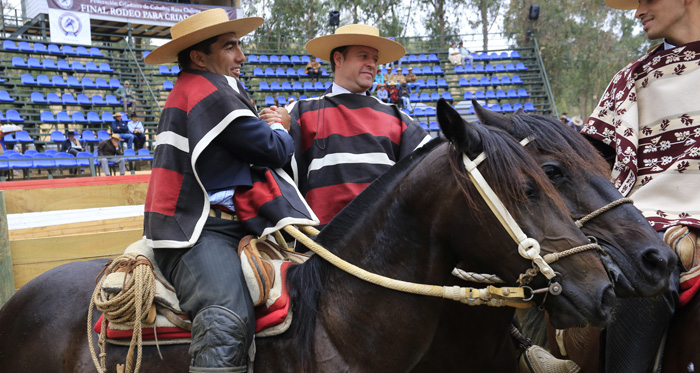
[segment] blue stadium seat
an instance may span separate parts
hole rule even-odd
[[[474,67],[471,65],[466,65],[464,68],[465,73],[469,74],[471,73],[475,73]]]
[[[312,82],[304,82],[303,84],[303,88],[305,91],[314,90],[314,86]]]
[[[89,72],[100,72],[100,70],[97,65],[93,62],[86,62],[85,67],[86,71]]]
[[[432,69],[428,66],[424,66],[421,71],[421,74],[425,75],[429,75],[432,74]]]
[[[72,116],[72,121],[79,124],[88,123],[88,122],[83,113],[79,111],[75,111],[77,112],[73,112]],[[86,130],[82,132],[84,133],[88,130]]]
[[[69,87],[74,88],[82,88],[82,85],[80,81],[78,81],[77,77],[73,76],[68,76],[66,81],[66,85]]]
[[[517,93],[518,97],[529,97],[530,95],[525,88],[520,88],[522,89],[518,89]]]
[[[485,73],[484,65],[479,64],[474,66],[474,72],[477,73]]]
[[[454,67],[454,73],[457,74],[464,74],[465,72],[464,66],[460,65],[458,65]]]
[[[27,64],[23,57],[14,56],[16,57],[12,57],[11,61],[11,65],[14,67],[18,67],[25,68],[27,67]]]
[[[61,49],[64,54],[71,55],[77,55],[77,54],[73,48],[69,45],[63,45],[61,48]]]
[[[276,76],[273,68],[265,68],[264,75],[267,77],[274,77]]]
[[[518,51],[515,50],[510,53],[510,58],[514,59],[519,58],[521,58],[521,56]]]
[[[63,167],[77,167],[77,161],[73,158],[75,158],[75,156],[66,152],[59,152],[54,155],[56,166],[60,168]]]
[[[411,101],[412,102],[420,102],[420,96],[418,96],[418,93],[410,93],[412,94],[408,97]]]
[[[516,69],[513,63],[507,63],[505,66],[505,71],[508,72],[516,71]]]
[[[443,78],[439,78],[441,79],[437,79],[437,87],[440,88],[449,88],[449,86],[445,79]]]
[[[100,72],[112,72],[114,71],[109,64],[109,63],[104,62],[100,62],[98,67]]]
[[[304,89],[301,82],[295,81],[296,82],[292,82],[292,89],[295,91],[303,91]]]
[[[416,55],[415,54],[412,54],[408,55],[408,62],[411,63],[418,63],[418,59]]]
[[[90,77],[83,77],[81,81],[81,85],[85,88],[96,88],[96,85]]]
[[[61,98],[59,97],[57,93],[49,92],[46,97],[46,102],[49,104],[62,104],[63,102]]]
[[[485,72],[488,73],[494,73],[495,71],[495,69],[493,65],[491,64],[487,64],[485,67]]]
[[[431,93],[430,101],[437,101],[441,98],[440,93],[436,92],[432,92],[434,93]]]
[[[296,77],[298,76],[296,70],[293,68],[287,68],[286,72],[286,76],[291,77]]]
[[[332,86],[332,82],[330,81],[328,81],[324,83],[324,89],[328,89]]]
[[[269,83],[265,81],[261,81],[259,84],[259,88],[257,88],[261,91],[269,91],[270,89]]]
[[[494,104],[489,107],[490,110],[495,112],[500,113],[502,112],[501,106],[498,104]]]
[[[300,64],[302,63],[300,57],[297,55],[292,55],[290,58],[290,62],[294,64]]]
[[[501,79],[501,84],[504,85],[511,84],[511,78],[508,76],[503,76]]]
[[[516,110],[521,109],[523,108],[523,104],[519,103],[515,103],[514,105],[513,103],[513,107],[514,111],[518,111]]]
[[[479,85],[483,86],[487,86],[490,85],[490,79],[487,77],[482,77],[479,81]]]
[[[270,83],[270,90],[273,91],[277,91],[281,90],[281,87],[279,82],[275,81],[275,82]]]
[[[19,42],[18,43],[18,50],[21,52],[26,52],[30,53],[34,51],[34,49],[30,43],[25,41],[21,41]]]
[[[284,55],[280,56],[279,62],[283,64],[287,64],[291,63],[290,57],[287,55]]]
[[[97,137],[98,141],[108,140],[110,138],[110,134],[108,131],[104,130],[99,130],[97,133]]]
[[[92,130],[83,130],[81,134],[82,140],[88,143],[95,143],[99,142],[99,141]]]
[[[87,119],[88,123],[102,123],[102,119],[100,117],[98,113],[92,111],[87,113]],[[106,138],[109,138],[109,134],[108,137]]]
[[[272,55],[270,56],[269,57],[269,63],[279,64],[280,63],[280,59],[278,55]]]
[[[94,105],[106,105],[106,103],[101,95],[97,94],[91,97],[91,103]]]
[[[27,67],[31,69],[43,69],[43,66],[39,60],[35,58],[28,58],[27,61]]]
[[[523,84],[523,82],[519,76],[518,75],[514,75],[511,79],[511,84]]]
[[[65,93],[61,96],[63,104],[71,105],[75,105],[78,103],[72,93]]]
[[[251,63],[257,63],[258,61],[258,56],[253,54],[252,54],[248,56],[248,62]]]
[[[77,46],[75,50],[77,55],[80,56],[87,56],[87,57],[91,56],[90,52],[88,51],[86,47],[82,46]]]
[[[436,54],[429,54],[428,57],[428,62],[440,62],[440,61]]]
[[[54,76],[53,76],[49,85],[52,85],[56,87],[66,87],[67,83],[64,81],[62,76],[58,75]],[[40,76],[37,76],[37,83],[42,86],[42,79],[39,79],[43,76],[42,75],[38,75]]]
[[[0,102],[14,102],[15,100],[14,98],[10,97],[9,93],[7,91],[1,90],[0,91]]]
[[[429,88],[437,88],[437,85],[435,80],[433,79],[428,79],[426,82],[426,87]]]
[[[258,63],[265,64],[265,63],[269,63],[269,57],[266,55],[260,55],[258,58]]]
[[[455,101],[449,92],[443,92],[441,96],[446,100],[449,101]]]
[[[419,122],[419,124],[425,131],[429,131],[427,122]]]
[[[516,63],[515,67],[517,71],[523,71],[527,70],[527,67],[521,62],[517,62],[519,63]]]
[[[496,98],[499,99],[503,99],[507,98],[506,92],[503,90],[497,90],[496,93]]]
[[[101,118],[103,123],[111,123],[115,121],[115,119],[112,113],[108,112],[103,112]]]
[[[50,59],[44,59],[42,62],[42,67],[45,69],[58,69],[58,67],[56,64],[56,62]]]
[[[302,55],[301,58],[301,62],[305,64],[309,62],[310,60],[310,56],[306,55]]]
[[[330,75],[326,70],[325,68],[320,68],[320,72],[322,77],[329,77]]]
[[[109,81],[109,88],[114,89],[120,88],[121,84],[118,79],[114,78],[111,78]]]
[[[482,100],[486,99],[484,92],[480,90],[474,92],[474,98],[478,100]]]
[[[50,44],[47,46],[47,50],[49,53],[56,54],[61,54],[63,53],[58,46],[59,45],[54,44]]]
[[[470,78],[469,85],[472,86],[478,86],[480,85],[479,80],[478,78],[474,77],[472,78]]]
[[[490,84],[495,86],[501,84],[500,78],[497,76],[492,76],[490,80]]]
[[[180,73],[180,67],[177,65],[173,65],[171,68],[171,73],[172,75],[176,75]]]
[[[40,114],[40,121],[44,123],[57,123],[57,121],[51,111],[42,111]]]
[[[165,75],[171,75],[171,72],[168,66],[164,65],[160,65],[159,68],[159,73]]]
[[[470,100],[474,97],[472,92],[470,91],[465,91],[464,94],[464,100]]]
[[[424,109],[420,107],[415,107],[413,111],[413,116],[416,117],[420,117],[425,115],[424,110]]]
[[[93,157],[93,154],[89,152],[78,152],[76,156],[76,162],[77,166],[82,167],[89,167],[90,165],[90,158]],[[92,161],[95,166],[99,165],[99,161],[96,158]]]
[[[517,92],[513,89],[508,89],[506,93],[507,98],[516,98],[518,97]]]
[[[489,55],[489,60],[496,60],[500,58],[500,54],[496,52],[490,52]]]
[[[526,102],[523,107],[523,110],[528,111],[535,111],[537,110],[534,106],[532,102]]]
[[[149,149],[145,148],[142,148],[138,150],[137,154],[140,158],[140,160],[143,160],[148,161],[153,160],[153,156],[150,153]]]
[[[426,107],[425,110],[425,115],[428,116],[436,116],[436,109],[433,107]]]
[[[28,169],[33,167],[32,157],[19,154],[12,154],[7,157],[12,160],[18,160],[16,161],[9,162],[10,169]]]
[[[514,111],[510,103],[504,103],[502,106],[502,111],[506,113]]]
[[[495,71],[498,72],[505,72],[506,70],[503,64],[497,64],[495,67]]]
[[[487,90],[485,94],[485,98],[488,99],[496,99],[496,96],[494,91],[492,90]]]
[[[166,90],[172,90],[174,86],[173,82],[168,80],[164,80],[166,81],[163,81],[163,89]]]
[[[117,99],[115,95],[110,94],[105,97],[105,104],[114,106],[115,105],[120,105],[121,103],[119,99]]]
[[[285,96],[277,96],[277,99],[278,105],[282,106],[287,104],[287,100]]]
[[[56,114],[56,120],[60,123],[71,123],[73,122],[72,118],[68,113],[64,111],[61,111]]]
[[[39,154],[38,151],[37,151],[33,149],[31,149],[24,151],[23,155],[28,155],[33,157],[35,154]]]
[[[283,68],[277,68],[275,71],[275,75],[278,77],[286,77],[286,70]]]
[[[253,71],[253,76],[257,76],[264,77],[265,75],[263,69],[261,68],[256,67]]]
[[[282,82],[281,86],[281,90],[286,91],[291,91],[292,89],[291,83],[287,81],[283,82]]]
[[[426,63],[428,62],[428,58],[427,55],[423,54],[419,54],[421,55],[418,55],[418,61],[422,63]]]
[[[64,70],[71,70],[70,64],[65,60],[62,59],[57,61],[57,69]]]
[[[438,122],[434,121],[430,121],[428,125],[428,130],[431,131],[440,131],[440,128]]]
[[[314,83],[314,90],[324,90],[326,89],[324,83],[318,81]]]
[[[499,59],[506,59],[510,58],[509,53],[505,51],[504,51],[499,54]]]
[[[429,102],[430,100],[430,95],[428,93],[424,92],[420,94],[420,101],[423,102]]]
[[[90,47],[89,53],[90,51],[90,56],[95,57],[104,57],[104,55],[102,51],[99,48],[95,47]]]
[[[308,77],[308,75],[305,70],[304,68],[298,68],[297,71],[297,76],[300,77]]]
[[[41,92],[32,92],[30,95],[30,101],[33,103],[37,103],[41,104],[48,103]]]
[[[425,81],[422,79],[418,79],[417,78],[416,83],[420,88],[425,88],[426,86]]]
[[[77,97],[77,103],[80,105],[84,105],[88,106],[91,105],[91,102],[89,97],[85,94],[78,94]]]
[[[71,68],[73,71],[80,72],[85,72],[86,70],[81,61],[75,61],[71,63]]]
[[[275,104],[275,102],[274,97],[270,96],[266,96],[264,100],[264,104],[267,106],[270,106]]]
[[[10,51],[18,51],[18,47],[16,45],[14,41],[10,40],[4,40],[3,43],[3,49]]]
[[[466,78],[460,78],[459,81],[459,86],[469,86],[469,80]]]

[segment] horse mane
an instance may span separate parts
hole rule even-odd
[[[556,154],[566,167],[573,172],[586,173],[591,173],[608,178],[610,174],[610,169],[608,164],[596,149],[580,134],[550,117],[530,114],[521,114],[510,117],[517,133],[527,136],[534,135],[535,146],[542,152],[546,154]]]
[[[298,337],[295,341],[300,360],[299,371],[309,371],[313,370],[310,359],[313,351],[316,322],[318,311],[317,306],[319,298],[324,288],[324,284],[331,265],[315,254],[305,264],[289,267],[287,274],[287,284],[292,304],[292,311],[294,315],[294,320],[288,332]],[[444,139],[436,138],[426,144],[398,162],[373,182],[355,198],[337,215],[328,224],[314,240],[330,251],[334,252],[334,247],[338,242],[342,241],[357,223],[362,221],[367,211],[376,206],[376,201],[402,179],[404,175],[441,144],[445,143]],[[304,251],[303,244],[301,250],[298,246],[297,251]]]
[[[513,140],[513,136],[496,127],[479,125],[472,125],[473,129],[478,133],[482,141],[483,151],[487,154],[487,158],[479,165],[479,170],[489,182],[490,186],[499,197],[510,212],[518,212],[525,204],[528,198],[523,187],[524,178],[514,176],[514,170],[520,171],[524,177],[528,178],[536,184],[532,186],[543,194],[549,199],[555,202],[555,206],[567,217],[566,209],[559,195],[539,166],[519,143]],[[451,148],[449,160],[451,167],[468,205],[472,209],[479,212],[479,206],[485,206],[479,202],[481,198],[467,175],[462,161],[461,150],[454,146]],[[473,160],[477,155],[469,155]],[[476,215],[483,216],[483,212]]]

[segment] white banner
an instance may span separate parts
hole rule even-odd
[[[86,13],[82,13],[57,9],[49,9],[49,16],[51,39],[52,43],[80,44],[87,45],[91,45],[90,15]]]

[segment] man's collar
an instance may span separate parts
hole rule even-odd
[[[339,85],[334,82],[333,83],[331,89],[331,93],[336,93],[334,94],[343,93],[354,93]],[[362,93],[355,93],[356,94],[369,96],[369,92],[366,91]]]

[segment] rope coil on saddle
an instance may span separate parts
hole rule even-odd
[[[126,373],[138,372],[141,366],[142,354],[142,324],[148,316],[154,301],[156,289],[155,281],[156,277],[152,265],[148,259],[142,255],[125,254],[107,263],[98,277],[104,274],[97,284],[92,296],[88,312],[87,325],[88,341],[92,359],[98,372],[106,372],[106,337],[107,321],[133,326],[133,333],[126,359]],[[106,293],[102,286],[109,273],[124,272],[125,276],[122,290],[116,294]],[[100,349],[99,362],[92,341],[92,314],[95,307],[104,315],[98,342]],[[134,348],[137,348],[137,357],[134,365]]]

